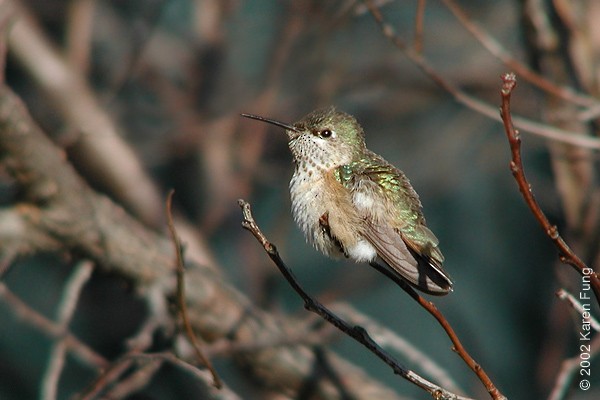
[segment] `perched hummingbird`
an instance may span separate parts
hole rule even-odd
[[[285,128],[288,138],[288,144],[294,159],[295,169],[290,185],[293,216],[309,242],[326,255],[333,257],[345,256],[357,262],[377,263],[420,290],[430,294],[443,295],[452,290],[452,281],[441,266],[444,258],[438,247],[438,239],[426,226],[419,197],[404,174],[381,157],[366,148],[363,129],[353,116],[332,108],[315,110],[292,125],[254,115],[246,114],[241,115]]]

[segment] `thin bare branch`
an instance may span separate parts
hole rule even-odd
[[[166,204],[166,213],[168,226],[173,242],[176,258],[177,292],[177,296],[179,308],[179,313],[181,318],[188,338],[193,347],[198,359],[212,374],[214,386],[219,389],[223,386],[220,378],[209,359],[207,358],[202,349],[198,339],[191,325],[187,312],[185,292],[185,270],[181,244],[175,228],[171,211],[172,201],[174,190],[171,190],[168,194]]]
[[[90,277],[93,270],[93,266],[92,262],[86,260],[79,263],[70,277],[67,282],[58,309],[57,322],[61,328],[66,332],[70,321],[75,311],[83,287]],[[41,398],[45,400],[53,400],[57,398],[59,380],[65,361],[65,357],[68,349],[66,338],[60,338],[51,348],[49,361],[47,369],[42,380],[41,391]]]
[[[587,318],[583,318],[588,321],[589,321],[590,325],[595,331],[600,332],[600,322],[590,314],[589,310],[586,310],[580,301],[576,299],[573,295],[564,289],[561,289],[556,292],[557,297],[562,300],[566,300],[575,311],[579,314],[587,313],[590,316]]]
[[[170,363],[184,371],[189,373],[205,385],[209,393],[210,399],[221,400],[238,400],[241,398],[228,387],[224,386],[220,388],[215,388],[213,382],[214,378],[210,372],[202,370],[190,364],[170,353],[142,353],[138,354],[132,354],[126,357],[136,361],[151,360],[149,361],[162,360]]]
[[[501,115],[504,125],[505,130],[510,146],[512,159],[510,165],[511,171],[523,196],[526,203],[546,234],[552,241],[559,251],[561,261],[572,266],[585,278],[589,279],[598,302],[600,303],[600,280],[596,272],[585,264],[572,250],[560,235],[556,226],[552,225],[536,200],[530,185],[526,178],[521,156],[521,139],[518,131],[514,128],[510,110],[510,105],[512,92],[516,85],[516,76],[510,72],[502,76],[503,83],[501,93],[502,98]]]
[[[132,359],[123,357],[102,369],[102,373],[83,391],[74,396],[74,400],[90,400],[94,399],[110,384],[117,381],[131,366],[135,362]]]
[[[164,360],[157,358],[157,359],[149,361],[144,365],[140,366],[137,370],[133,372],[122,380],[112,386],[110,390],[108,390],[103,398],[110,399],[123,399],[141,389],[147,386],[163,364],[164,364]]]
[[[58,386],[61,374],[65,364],[65,360],[68,348],[67,350],[66,340],[58,340],[53,345],[50,352],[47,368],[41,382],[41,388],[40,399],[47,400],[57,400]]]
[[[82,391],[75,396],[76,399],[94,399],[109,386],[114,384],[107,398],[116,399],[127,392],[136,390],[144,386],[144,378],[150,379],[158,369],[162,363],[161,361],[150,363],[140,368],[129,376],[120,381],[119,380],[130,368],[133,364],[133,360],[122,357],[109,366],[98,371],[98,376]],[[141,354],[153,345],[153,334],[158,326],[156,315],[150,313],[138,331],[130,338],[125,341],[129,350],[126,354]]]

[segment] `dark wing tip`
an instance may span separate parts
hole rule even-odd
[[[417,253],[409,248],[409,250],[418,263],[418,277],[416,282],[411,282],[416,288],[426,293],[440,296],[445,295],[453,291],[453,283],[450,277],[436,261],[426,256]]]
[[[433,281],[439,286],[445,289],[449,292],[453,290],[453,283],[451,277],[442,269],[440,265],[438,265],[430,260],[429,260],[428,264],[431,269],[433,273],[428,277]]]

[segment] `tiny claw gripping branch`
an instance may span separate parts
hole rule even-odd
[[[562,262],[572,266],[576,270],[583,276],[586,275],[590,277],[591,284],[596,298],[600,305],[600,280],[597,274],[593,269],[589,267],[577,256],[560,235],[556,226],[551,224],[535,198],[533,191],[529,183],[526,178],[521,157],[521,141],[519,133],[514,127],[510,110],[511,98],[512,93],[516,85],[517,80],[514,73],[506,73],[501,76],[502,81],[501,96],[502,101],[500,110],[500,114],[509,143],[511,152],[511,156],[510,169],[514,177],[526,203],[537,220],[559,251],[559,258]]]

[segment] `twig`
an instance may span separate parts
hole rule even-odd
[[[378,24],[384,36],[389,40],[400,50],[436,84],[449,94],[459,103],[474,111],[500,122],[501,120],[497,113],[497,107],[491,105],[461,90],[455,85],[441,76],[423,55],[408,47],[404,41],[396,35],[394,29],[384,19],[379,9],[372,4],[372,0],[362,0],[365,4]],[[524,130],[536,135],[544,138],[585,148],[591,149],[600,150],[600,139],[595,137],[581,135],[568,131],[543,124],[521,117],[514,117],[515,125]]]
[[[182,247],[174,225],[171,211],[172,201],[174,190],[171,190],[168,194],[166,204],[166,213],[168,226],[172,239],[176,255],[177,295],[180,315],[185,328],[186,333],[199,360],[212,374],[214,386],[219,389],[222,387],[222,382],[209,359],[205,356],[203,352],[189,320],[187,313],[185,294],[185,271],[182,253]]]
[[[536,200],[530,185],[525,176],[521,155],[521,139],[518,131],[514,129],[510,108],[511,94],[516,85],[516,76],[512,73],[507,73],[502,76],[503,83],[501,92],[502,102],[500,113],[508,140],[510,146],[512,159],[510,163],[510,168],[514,177],[527,205],[548,236],[559,250],[559,257],[562,262],[570,265],[576,269],[583,277],[588,276],[598,302],[600,303],[600,280],[596,272],[585,264],[572,250],[560,235],[556,226],[551,224]]]
[[[86,389],[74,396],[74,399],[79,400],[91,400],[96,398],[98,394],[111,383],[117,381],[121,375],[122,375],[131,367],[133,360],[124,356],[120,358],[102,370],[102,372]],[[135,352],[131,352],[127,354],[130,355]]]
[[[315,313],[364,346],[389,366],[397,374],[431,394],[435,399],[465,399],[464,397],[453,393],[428,381],[409,369],[401,365],[389,354],[377,344],[361,326],[353,326],[338,317],[331,311],[304,291],[292,272],[285,264],[281,258],[275,246],[269,242],[256,223],[251,212],[250,204],[241,198],[238,202],[243,214],[242,227],[250,231],[259,242],[293,289],[297,292],[303,300],[305,309]]]
[[[564,289],[561,289],[556,292],[556,296],[562,300],[566,300],[570,305],[577,313],[582,314],[585,312],[589,314],[589,318],[583,318],[588,321],[589,321],[590,325],[595,331],[600,332],[600,322],[596,319],[590,314],[590,310],[586,310],[579,300],[578,300],[571,294]]]
[[[93,270],[93,265],[91,261],[84,261],[79,263],[66,285],[59,305],[57,322],[61,328],[66,332],[70,321],[76,309],[82,288],[89,279]],[[61,372],[64,366],[65,358],[68,348],[66,338],[60,338],[52,347],[47,369],[42,380],[41,391],[41,398],[47,400],[53,400],[57,398],[59,380]]]
[[[162,353],[140,353],[127,355],[126,358],[139,362],[140,361],[148,360],[153,361],[160,360],[169,362],[183,371],[187,372],[205,384],[206,388],[209,393],[209,398],[213,399],[234,400],[238,400],[241,398],[230,389],[224,386],[220,388],[212,388],[210,382],[215,380],[213,375],[208,371],[204,371],[189,363],[179,358],[172,353],[168,352],[164,352]]]
[[[137,391],[147,386],[163,364],[165,360],[159,359],[151,361],[140,367],[125,378],[118,382],[105,393],[102,397],[104,399],[125,399],[128,395]]]
[[[75,396],[76,399],[93,399],[107,387],[112,384],[118,381],[121,376],[131,367],[133,361],[125,357],[121,357],[113,363],[102,369],[96,378],[82,391]],[[152,334],[158,325],[154,315],[150,315],[135,335],[126,341],[127,345],[130,349],[127,353],[127,355],[142,353],[152,345]],[[141,384],[140,380],[133,376],[130,376],[119,383],[111,390],[111,394],[115,396],[115,391],[117,392],[134,386],[139,387]],[[143,375],[145,368],[141,368],[137,371],[131,375]],[[147,369],[144,374],[147,376],[150,374]],[[107,396],[107,398],[119,398],[115,397]]]

